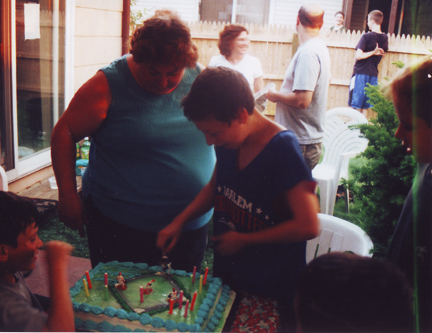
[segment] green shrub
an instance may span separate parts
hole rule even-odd
[[[386,98],[379,86],[367,86],[366,92],[377,116],[367,124],[357,126],[361,132],[369,141],[368,148],[358,157],[366,159],[364,163],[352,165],[351,172],[352,176],[349,181],[345,183],[353,194],[355,202],[358,223],[371,238],[374,244],[374,257],[383,257],[386,252],[405,200],[413,181],[415,163],[411,156],[406,155],[406,149],[402,146],[400,141],[393,136],[398,126],[398,120],[394,110],[393,103]]]

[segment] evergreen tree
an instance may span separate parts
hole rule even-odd
[[[405,200],[413,181],[415,162],[411,156],[406,155],[406,149],[402,146],[400,141],[394,137],[399,122],[395,113],[393,103],[388,100],[379,86],[369,86],[365,89],[376,114],[376,117],[370,120],[369,124],[364,124],[356,126],[369,141],[368,147],[360,156],[366,159],[366,163],[352,167],[352,176],[348,183],[354,196],[355,204],[359,214],[357,218],[361,226],[371,238],[374,244],[374,257],[383,257],[386,252]]]

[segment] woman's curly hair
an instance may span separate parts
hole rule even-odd
[[[143,26],[136,29],[133,34],[131,41],[131,53],[135,62],[140,63],[167,65],[173,65],[180,68],[189,67],[195,67],[198,59],[198,51],[196,46],[192,43],[190,31],[186,24],[180,18],[176,13],[170,10],[157,10],[154,16],[144,22]]]
[[[221,55],[225,56],[226,58],[230,56],[231,54],[232,44],[235,39],[244,31],[248,34],[249,34],[248,30],[244,27],[240,25],[234,24],[230,24],[225,26],[223,30],[220,32],[219,37],[218,47],[220,51]]]

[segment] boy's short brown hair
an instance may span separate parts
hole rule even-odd
[[[18,246],[17,240],[20,233],[25,231],[28,226],[35,222],[38,224],[39,220],[39,214],[37,208],[30,199],[19,196],[11,192],[0,191],[0,244],[9,245],[15,248]]]
[[[382,12],[378,10],[372,10],[368,15],[369,18],[376,22],[376,24],[381,25],[383,21],[384,16]]]
[[[182,104],[185,117],[194,122],[204,121],[212,119],[230,124],[238,115],[240,110],[246,109],[248,114],[252,114],[255,106],[253,95],[249,85],[242,73],[222,66],[220,67],[207,67],[195,80],[188,95],[183,99]]]
[[[406,276],[395,266],[383,260],[339,252],[334,252],[317,257],[303,269],[297,289],[296,304],[296,313],[303,332],[409,332],[412,327],[411,319],[412,311],[412,291]]]
[[[337,12],[336,12],[334,16],[337,16],[338,14],[342,15],[343,19],[345,19],[345,15],[344,12],[340,11],[339,11]]]

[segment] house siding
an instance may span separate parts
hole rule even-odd
[[[176,10],[184,21],[191,22],[199,21],[199,0],[184,0],[180,1],[176,0],[163,0],[157,1],[137,0],[136,5],[131,9],[136,10],[141,10],[145,9],[146,15],[147,18],[152,16],[157,9],[162,9],[164,8]]]
[[[122,28],[122,22],[123,0],[76,0],[75,5],[74,40],[74,92],[91,77],[95,74],[98,69],[108,64],[113,60],[121,56],[121,50],[122,38],[121,34]]]
[[[309,0],[298,0],[294,1],[280,0],[276,0],[274,5],[273,22],[270,24],[279,25],[289,25],[293,27],[295,26],[298,12],[299,8],[304,4],[310,2]],[[342,10],[343,4],[343,0],[315,0],[314,2],[319,4],[323,7],[325,12],[324,17],[324,28],[329,28],[334,25],[334,16],[336,12]]]

